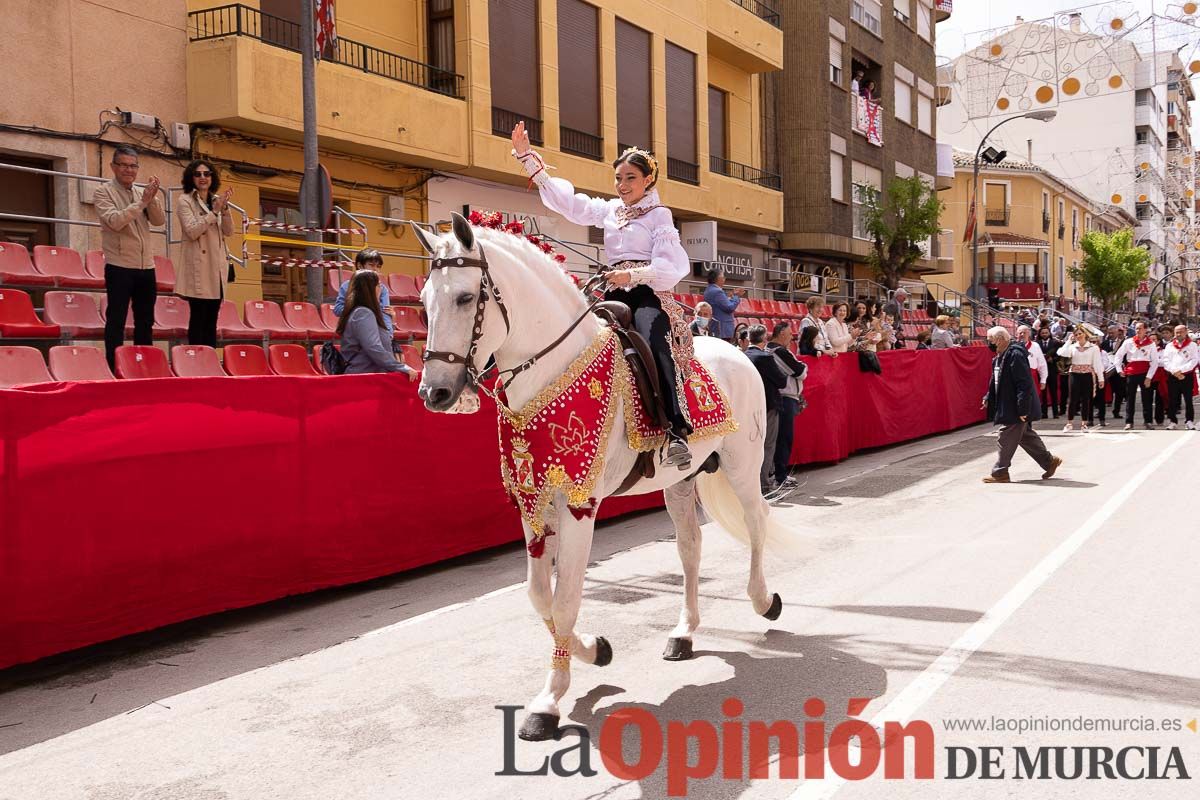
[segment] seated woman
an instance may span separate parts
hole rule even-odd
[[[370,269],[356,271],[351,280],[345,305],[336,330],[341,339],[341,354],[347,363],[346,374],[394,372],[404,372],[408,374],[410,381],[416,381],[418,373],[395,359],[391,345],[391,339],[380,304],[381,284],[378,273]]]
[[[670,292],[690,271],[690,261],[681,244],[669,209],[662,205],[655,187],[659,167],[651,154],[635,148],[627,148],[613,164],[616,199],[608,200],[577,193],[566,179],[550,177],[540,156],[530,148],[530,139],[522,121],[512,131],[513,154],[538,188],[544,205],[576,224],[603,228],[605,250],[612,266],[606,271],[609,289],[605,299],[622,301],[632,310],[635,329],[648,341],[655,358],[670,427],[664,465],[687,469],[692,461],[685,438],[693,431],[679,400],[679,390],[692,359],[692,338],[682,310]]]

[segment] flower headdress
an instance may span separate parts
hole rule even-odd
[[[637,147],[632,146],[625,149],[621,154],[619,160],[622,160],[631,155],[640,155],[646,160],[651,169],[652,185],[656,184],[659,176],[659,168],[658,163],[654,156],[649,152]]]
[[[506,223],[501,212],[483,213],[473,209],[469,214],[468,221],[471,225],[497,230],[502,230],[515,236],[522,237],[537,247],[544,253],[551,256],[561,267],[566,262],[566,256],[561,253],[557,253],[549,242],[538,236],[526,233],[524,229],[524,222],[519,219],[512,219]],[[563,267],[564,272],[578,287],[579,283],[578,278]]]

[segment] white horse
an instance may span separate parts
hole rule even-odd
[[[413,225],[420,242],[435,260],[421,297],[428,316],[428,354],[418,393],[428,409],[439,413],[478,409],[467,365],[469,352],[474,374],[481,372],[492,356],[501,372],[528,361],[583,317],[563,341],[504,385],[509,407],[519,411],[565,372],[602,331],[603,322],[587,312],[587,300],[555,260],[518,235],[471,225],[455,213],[452,233],[437,236]],[[664,490],[667,510],[675,526],[685,581],[684,603],[663,657],[678,661],[692,656],[692,637],[699,624],[698,591],[701,538],[696,506],[697,488],[703,506],[725,530],[749,543],[750,565],[747,592],[755,612],[774,621],[783,609],[780,597],[768,591],[762,561],[766,539],[784,541],[785,531],[768,520],[769,507],[760,493],[759,474],[764,455],[765,407],[763,382],[751,362],[732,345],[712,337],[696,337],[694,352],[723,390],[738,426],[736,433],[692,442],[692,468],[685,471],[658,466],[655,479],[642,479],[626,494],[641,494]],[[561,493],[546,512],[546,523],[557,535],[546,537],[544,554],[528,557],[528,596],[555,639],[555,657],[543,688],[531,702],[519,735],[530,740],[551,739],[559,727],[559,704],[570,685],[570,657],[602,667],[612,660],[612,648],[604,638],[576,631],[595,518],[575,518]],[[637,453],[628,445],[623,419],[628,409],[618,407],[606,447],[603,473],[593,493],[598,500],[615,493],[634,465]],[[714,474],[693,472],[715,453],[720,467]],[[527,544],[535,534],[523,523]]]

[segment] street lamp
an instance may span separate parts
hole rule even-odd
[[[1008,122],[1018,119],[1026,118],[1044,122],[1054,119],[1056,115],[1056,111],[1052,109],[1041,109],[1005,119],[995,125],[982,138],[975,153],[973,168],[973,204],[976,210],[976,229],[979,221],[978,185],[980,162],[980,155],[987,140],[995,130]],[[972,232],[972,278],[971,293],[975,300],[979,301],[981,297],[978,275],[978,230]],[[996,164],[1003,158],[1003,154],[997,154]]]

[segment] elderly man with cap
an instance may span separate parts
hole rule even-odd
[[[998,458],[989,475],[982,480],[989,484],[1010,482],[1009,468],[1018,445],[1043,468],[1042,479],[1051,479],[1062,463],[1062,459],[1051,454],[1032,425],[1041,417],[1037,386],[1032,376],[1027,355],[1023,348],[1011,346],[1010,335],[1005,328],[997,326],[988,330],[988,347],[997,353],[993,361],[992,376],[984,403],[990,419],[997,425],[1001,426],[998,439]]]

